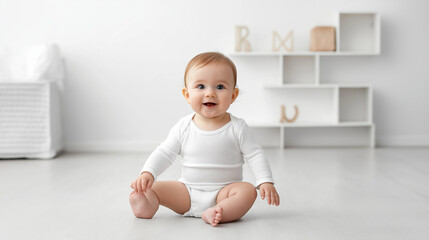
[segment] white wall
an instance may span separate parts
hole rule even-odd
[[[351,82],[368,82],[374,86],[374,118],[378,145],[429,145],[429,70],[428,66],[429,46],[429,33],[425,26],[429,19],[429,2],[422,0],[371,0],[349,1],[340,0],[322,1],[313,0],[295,1],[269,0],[265,1],[191,0],[184,1],[160,0],[18,0],[11,1],[0,0],[0,46],[53,42],[58,43],[66,60],[67,74],[66,90],[63,103],[66,147],[72,150],[126,150],[151,149],[162,140],[179,117],[191,112],[181,95],[183,72],[188,60],[199,52],[215,50],[227,53],[234,49],[234,25],[247,25],[251,31],[250,41],[254,50],[271,50],[271,31],[275,30],[284,35],[293,28],[295,34],[295,50],[309,50],[309,31],[315,25],[334,24],[336,11],[374,11],[381,14],[381,56],[333,59],[325,67],[336,65],[335,71],[323,70],[333,82],[346,77]]]

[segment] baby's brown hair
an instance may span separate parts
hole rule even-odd
[[[191,68],[195,67],[195,66],[199,67],[203,67],[211,63],[221,63],[230,66],[233,72],[234,78],[234,88],[236,87],[237,79],[237,71],[234,63],[227,57],[221,53],[217,52],[207,52],[199,54],[192,59],[190,61],[185,69],[184,80],[185,87],[187,87],[186,83],[186,79],[187,75]]]

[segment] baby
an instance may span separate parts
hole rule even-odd
[[[201,217],[204,222],[216,226],[220,223],[235,221],[244,216],[252,206],[257,196],[256,189],[260,190],[261,199],[267,199],[268,204],[278,206],[280,202],[279,196],[275,188],[270,167],[260,146],[256,143],[248,126],[245,121],[227,112],[228,108],[237,98],[239,91],[236,87],[237,74],[235,65],[231,60],[222,54],[214,52],[207,52],[195,56],[186,67],[184,79],[185,86],[182,91],[184,97],[195,113],[180,119],[170,131],[166,140],[150,155],[141,171],[141,175],[131,183],[132,191],[129,197],[132,210],[136,217],[149,219],[154,216],[161,204],[179,214],[186,216]],[[177,181],[156,181],[157,177],[172,164],[179,154],[182,158],[182,177]],[[251,184],[242,181],[242,167],[246,161],[256,179],[256,188]]]

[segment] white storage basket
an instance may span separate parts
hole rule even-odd
[[[0,158],[53,158],[62,148],[61,119],[60,108],[61,95],[57,84],[52,82],[0,82]]]

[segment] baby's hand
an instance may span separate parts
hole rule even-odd
[[[262,183],[259,188],[262,201],[263,200],[265,199],[265,196],[269,205],[274,205],[278,206],[280,203],[280,199],[275,187],[274,186],[272,183],[268,183]]]
[[[137,193],[140,192],[146,193],[146,192],[150,190],[153,184],[154,180],[154,178],[151,173],[147,172],[143,172],[140,176],[135,179],[131,184],[131,188],[133,188]]]

